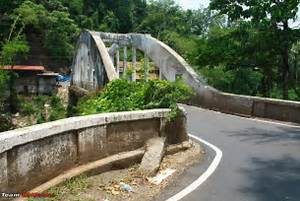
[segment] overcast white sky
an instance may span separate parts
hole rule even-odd
[[[174,0],[185,9],[197,9],[201,7],[201,6],[203,7],[207,7],[209,4],[210,0]],[[300,26],[300,10],[299,8],[298,15],[298,20],[290,25],[292,25],[292,27],[296,27]]]
[[[209,4],[209,0],[175,0],[185,9],[196,9],[200,8],[200,5],[204,6],[202,7],[207,7]]]

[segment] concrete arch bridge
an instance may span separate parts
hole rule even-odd
[[[146,34],[128,33],[130,34],[120,34],[89,31],[83,31],[79,39],[77,45],[77,51],[74,58],[72,76],[72,84],[76,86],[89,90],[95,90],[102,87],[109,81],[120,78],[120,70],[125,71],[128,66],[128,56],[130,51],[132,71],[132,79],[136,80],[137,58],[137,50],[152,60],[155,65],[159,70],[159,78],[172,81],[180,77],[196,92],[196,96],[189,102],[193,105],[220,111],[227,113],[236,114],[244,116],[251,116],[286,121],[300,123],[300,103],[298,102],[270,99],[224,93],[206,84],[205,80],[195,72],[183,58],[171,48],[162,42]],[[123,61],[123,69],[120,69],[120,56]]]
[[[188,119],[187,123],[189,132],[202,138],[219,147],[223,152],[223,157],[216,171],[203,186],[197,188],[183,200],[237,201],[246,200],[252,201],[287,200],[300,201],[299,187],[300,183],[300,126],[288,123],[281,123],[275,120],[300,123],[300,102],[287,101],[223,93],[206,84],[204,80],[195,72],[181,56],[164,43],[148,35],[131,33],[132,34],[120,34],[86,31],[81,34],[78,42],[76,55],[74,59],[73,67],[72,84],[78,87],[88,90],[94,90],[102,87],[111,80],[118,79],[121,73],[120,64],[120,56],[123,62],[123,72],[129,65],[128,57],[132,59],[131,63],[133,72],[132,80],[136,80],[137,60],[141,52],[152,61],[159,70],[159,78],[172,81],[180,76],[197,94],[190,101],[191,105],[203,107],[185,106],[187,111]],[[176,187],[166,194],[165,198],[182,194],[175,194],[192,182],[195,177],[203,172],[203,167],[194,167],[187,171]],[[213,112],[201,108],[206,108],[232,114],[232,115]],[[237,117],[240,116],[266,118],[267,121],[254,118]]]

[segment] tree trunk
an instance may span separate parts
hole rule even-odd
[[[17,112],[17,94],[15,88],[15,83],[16,75],[12,72],[9,79],[10,79],[9,82],[9,92],[10,90],[9,100],[10,112],[14,114],[15,113]]]
[[[272,70],[269,66],[265,66],[264,68],[262,84],[262,93],[264,97],[270,97],[270,94],[272,86]]]
[[[289,74],[289,53],[288,36],[288,23],[286,20],[284,23],[284,36],[285,34],[284,40],[285,40],[283,45],[282,58],[283,63],[282,68],[282,91],[283,99],[288,99],[288,92]]]
[[[283,95],[283,99],[288,99],[288,92],[289,86],[288,88],[289,78],[289,65],[288,60],[289,62],[288,58],[289,54],[288,56],[288,49],[285,49],[283,55],[282,54],[283,60],[283,70],[282,68],[283,72],[282,74],[283,78],[282,76],[283,82],[283,89],[282,87],[283,93],[282,93]]]

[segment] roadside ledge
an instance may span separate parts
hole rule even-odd
[[[144,147],[147,140],[156,137],[166,137],[167,144],[177,144],[187,140],[188,136],[186,130],[186,117],[183,112],[178,118],[171,121],[168,120],[170,109],[155,109],[150,110],[126,112],[108,113],[87,116],[75,117],[6,132],[0,133],[0,191],[4,192],[8,190],[17,192],[29,190],[46,182],[66,171],[71,169],[77,166],[108,157],[119,153],[131,151]]]

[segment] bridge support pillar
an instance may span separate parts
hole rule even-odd
[[[145,52],[144,55],[144,77],[145,81],[148,81],[149,73],[149,59],[147,55],[146,54]]]
[[[159,80],[163,80],[163,77],[162,70],[163,69],[159,68]]]
[[[116,72],[119,77],[119,73],[120,59],[120,53],[119,48],[116,52]]]
[[[111,59],[114,65],[115,61],[114,63],[115,57],[113,53],[111,56],[110,54]]]
[[[132,80],[135,81],[136,81],[136,48],[132,47]]]
[[[124,54],[123,57],[124,55],[123,62],[123,75],[125,75],[127,68],[127,46],[124,46],[123,52],[124,50]]]
[[[118,51],[119,47],[118,45],[114,43],[110,48],[106,48],[108,49],[109,56],[110,54],[111,60],[114,62],[112,63],[116,63],[114,61],[115,57],[115,53],[117,49]]]

